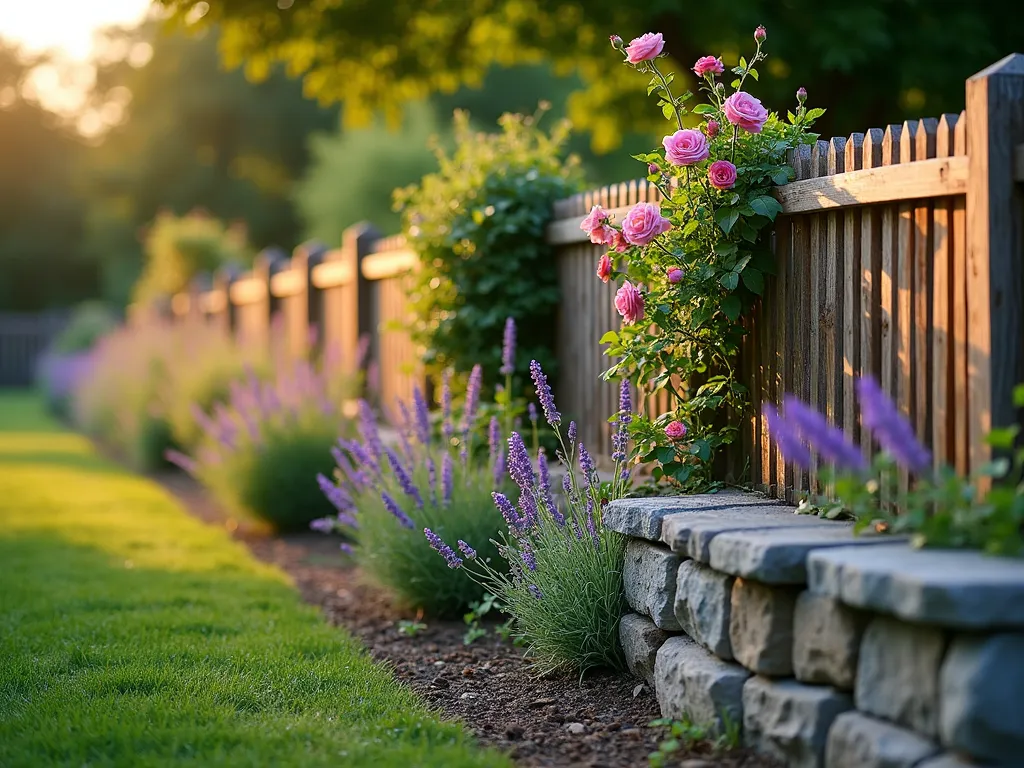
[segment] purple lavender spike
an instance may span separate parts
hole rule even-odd
[[[546,419],[551,426],[559,426],[561,417],[556,409],[552,393],[546,377],[537,361],[533,360],[530,365],[530,370],[536,390],[537,398],[540,403]]]
[[[475,364],[471,372],[468,381],[463,413],[462,430],[464,438],[464,442],[468,442],[468,435],[475,421],[476,415],[482,383],[482,368],[479,364]]]
[[[503,493],[493,492],[492,497],[496,506],[501,513],[511,531],[521,532],[525,526],[525,522],[519,515],[511,501]]]
[[[543,595],[540,589],[534,584],[530,584],[528,589],[532,596],[539,600],[543,598]]]
[[[542,447],[539,452],[538,459],[539,493],[548,511],[559,525],[564,525],[564,517],[558,509],[557,505],[552,493],[551,486],[549,468],[545,452]]]
[[[424,533],[431,547],[445,558],[449,567],[454,569],[460,567],[463,561],[440,537],[428,528],[424,528]]]
[[[502,366],[498,372],[503,376],[509,376],[513,374],[515,366],[514,364],[516,345],[516,326],[514,318],[508,317],[505,324],[504,331],[502,354]]]
[[[500,488],[506,475],[506,458],[504,452],[499,451],[494,457],[492,468],[493,478],[493,484],[495,488]]]
[[[327,517],[312,520],[309,524],[310,529],[322,533],[330,533],[334,530],[335,522],[333,518]]]
[[[363,440],[363,444],[374,464],[378,463],[383,452],[383,446],[379,434],[377,423],[371,407],[366,401],[361,399],[359,403],[359,412],[360,418],[359,429]]]
[[[529,544],[525,540],[521,542],[520,556],[523,562],[530,571],[537,571],[537,563],[533,552]]]
[[[322,492],[338,512],[346,512],[355,508],[352,500],[344,490],[323,475],[318,473],[316,477],[319,486]]]
[[[575,421],[571,421],[568,428],[567,433],[567,438],[570,446],[576,441],[577,437],[577,426]]]
[[[460,539],[457,543],[459,550],[466,558],[471,560],[477,558],[477,552],[468,544],[464,541]]]
[[[164,452],[164,456],[167,461],[177,466],[190,475],[196,476],[198,469],[198,463],[194,460],[180,451],[169,449]]]
[[[436,480],[436,467],[433,458],[428,456],[425,461],[427,468],[431,502],[433,505],[437,505]]]
[[[453,474],[454,466],[450,454],[445,453],[442,462],[442,490],[443,504],[447,507],[450,503],[454,485]]]
[[[596,527],[594,511],[594,503],[592,499],[588,497],[587,504],[586,526],[594,545],[595,549],[600,549],[600,539],[597,532]]]
[[[382,492],[381,497],[386,509],[398,520],[399,524],[408,529],[414,529],[415,525],[405,512],[401,508],[393,498],[386,492]]]
[[[527,412],[529,421],[536,425],[538,418],[538,413],[535,405],[533,402],[529,402],[527,408]]]
[[[442,433],[444,445],[448,446],[454,433],[454,430],[451,417],[452,413],[452,396],[450,380],[450,370],[445,370],[442,375],[442,391],[441,395],[442,413]]]
[[[423,394],[418,385],[413,391],[416,433],[417,439],[422,445],[427,446],[430,444],[430,422],[427,404]]]
[[[856,383],[856,387],[861,411],[861,422],[864,428],[870,430],[881,446],[893,456],[900,464],[917,473],[925,472],[931,466],[931,454],[918,441],[910,424],[886,396],[876,382],[871,377],[860,377]]]
[[[522,438],[518,432],[513,432],[508,439],[508,467],[510,476],[523,491],[532,492],[536,482],[530,457]]]
[[[398,457],[389,447],[385,451],[393,472],[402,491],[414,501],[418,509],[422,509],[424,505],[424,501],[420,492]]]
[[[800,438],[799,434],[792,424],[783,419],[776,408],[769,403],[765,403],[762,412],[766,420],[770,437],[776,444],[785,459],[792,462],[805,469],[809,469],[811,462],[811,454]]]
[[[783,405],[786,419],[792,422],[810,446],[826,461],[835,463],[838,468],[859,471],[866,469],[866,462],[858,447],[849,442],[842,430],[830,425],[822,415],[809,407],[792,395],[785,395]]]
[[[354,551],[351,545],[345,542],[343,542],[339,545],[339,549],[345,554],[352,555]]]

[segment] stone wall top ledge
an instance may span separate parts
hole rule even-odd
[[[684,514],[671,514],[664,517],[662,523],[662,541],[674,551],[691,557],[705,564],[710,562],[710,544],[716,536],[727,532],[741,530],[758,530],[780,528],[794,529],[831,527],[838,524],[814,516],[796,514],[794,508],[775,505],[758,505],[727,510],[709,511],[696,511]]]
[[[603,521],[607,528],[629,536],[654,541],[661,541],[662,521],[668,515],[715,511],[725,513],[736,508],[756,506],[781,506],[782,502],[777,502],[749,493],[734,491],[724,491],[716,493],[700,494],[693,495],[624,499],[611,502],[604,512]]]
[[[917,550],[899,542],[870,547],[841,547],[812,551],[807,560],[808,586],[813,593],[836,598],[851,606],[884,612],[909,621],[963,629],[985,629],[1009,627],[1024,627],[1024,559],[1000,558],[970,551],[948,550]]]

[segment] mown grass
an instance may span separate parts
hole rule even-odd
[[[509,766],[506,757],[475,748],[459,725],[442,722],[371,660],[348,635],[327,625],[315,610],[303,604],[283,573],[256,561],[240,544],[192,519],[153,483],[131,475],[97,456],[86,440],[58,429],[33,396],[0,392],[0,765],[150,766],[179,764],[261,766]]]

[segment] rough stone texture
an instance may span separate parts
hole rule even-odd
[[[938,736],[939,704],[939,674],[946,643],[944,633],[934,628],[908,624],[889,617],[875,617],[868,626],[861,643],[855,690],[857,708],[865,712],[891,721],[933,738]]]
[[[730,629],[731,595],[734,578],[691,560],[681,562],[678,572],[675,607],[675,615],[684,632],[699,643],[722,659],[729,660],[733,658],[729,633]]]
[[[732,589],[730,625],[730,640],[734,658],[747,668],[757,673],[770,676],[787,676],[792,674],[793,628],[794,611],[798,591],[791,587],[774,587],[743,579],[736,579]]]
[[[872,547],[844,547],[812,552],[808,558],[808,585],[813,592],[838,598],[850,605],[892,614],[908,620],[952,628],[979,629],[1024,627],[1024,559],[991,557],[978,552],[941,550],[917,550],[901,545],[883,545]]]
[[[662,546],[633,538],[627,544],[623,574],[624,588],[628,605],[636,612],[649,617],[661,629],[679,632],[680,626],[674,614],[677,569],[680,561],[679,557]]]
[[[777,505],[761,505],[738,508],[725,511],[698,511],[664,516],[662,523],[662,539],[673,551],[688,555],[706,564],[710,561],[709,545],[716,536],[729,531],[780,528],[798,529],[803,528],[825,528],[833,526],[833,522],[809,515],[797,515],[791,507],[781,507]]]
[[[977,764],[968,762],[953,754],[946,753],[918,764],[915,768],[978,768]]]
[[[804,685],[793,680],[771,681],[762,677],[754,677],[746,682],[743,689],[744,739],[749,746],[778,758],[789,768],[822,768],[828,732],[837,716],[853,707],[850,696],[827,687]]]
[[[825,762],[826,768],[913,768],[921,761],[938,753],[938,745],[912,732],[852,710],[838,716],[828,733]]]
[[[649,619],[634,613],[627,613],[620,620],[619,637],[629,670],[636,676],[644,680],[653,687],[654,683],[654,670],[657,651],[669,637],[667,633],[660,629]]]
[[[944,744],[951,749],[1003,765],[1024,763],[1024,634],[1004,633],[988,637],[962,636],[955,639],[950,647],[940,673],[940,733]]]
[[[654,541],[661,540],[662,520],[669,515],[697,512],[717,511],[721,513],[740,507],[773,505],[773,501],[743,492],[726,491],[717,493],[685,496],[627,499],[613,501],[606,508],[603,515],[604,525],[610,529],[629,536]]]
[[[843,690],[852,690],[855,682],[861,640],[869,619],[867,614],[845,606],[835,599],[816,595],[804,590],[797,599],[794,616],[793,666],[795,677],[802,682],[831,685]]]
[[[666,641],[658,651],[655,666],[655,689],[663,716],[675,718],[686,717],[695,723],[703,725],[713,723],[723,727],[723,718],[728,718],[730,722],[738,724],[743,720],[742,700],[744,683],[750,678],[750,673],[737,665],[718,659],[686,636],[675,636]]]
[[[813,550],[843,546],[873,546],[902,540],[889,536],[854,534],[852,524],[830,521],[827,525],[795,528],[789,526],[779,529],[728,531],[715,536],[709,545],[710,563],[716,570],[770,584],[805,584],[807,579],[806,562],[808,554]]]

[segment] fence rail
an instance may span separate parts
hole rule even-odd
[[[991,426],[1015,422],[1011,388],[1024,379],[1024,190],[1024,56],[1017,53],[967,80],[965,113],[911,121],[817,143],[790,156],[797,179],[775,191],[783,210],[772,232],[777,274],[768,278],[760,301],[746,318],[739,368],[756,406],[792,391],[855,436],[859,429],[853,382],[859,376],[875,376],[933,451],[936,462],[950,462],[963,472],[976,468],[990,455],[983,437]],[[298,248],[289,265],[260,261],[251,274],[228,281],[224,278],[206,295],[175,300],[176,315],[200,309],[239,335],[267,337],[273,314],[287,317],[290,343],[303,349],[315,327],[323,344],[338,347],[354,362],[360,336],[369,337],[368,364],[380,377],[373,388],[386,406],[424,378],[418,352],[410,338],[408,283],[418,260],[400,236],[384,238],[364,224],[347,232],[341,248],[317,254]],[[593,273],[604,248],[590,244],[578,224],[593,204],[601,204],[620,220],[634,203],[659,200],[659,190],[643,181],[606,187],[557,202],[545,237],[555,247],[563,306],[554,335],[561,373],[557,393],[561,410],[580,421],[581,435],[597,454],[611,450],[606,418],[618,407],[616,387],[598,378],[609,363],[596,340],[621,322],[613,308],[614,287],[600,282]],[[820,485],[819,466],[806,473],[786,464],[770,444],[762,417],[751,411],[733,467],[749,456],[751,480],[770,494],[789,498]],[[664,392],[644,401],[658,413],[671,407]]]

